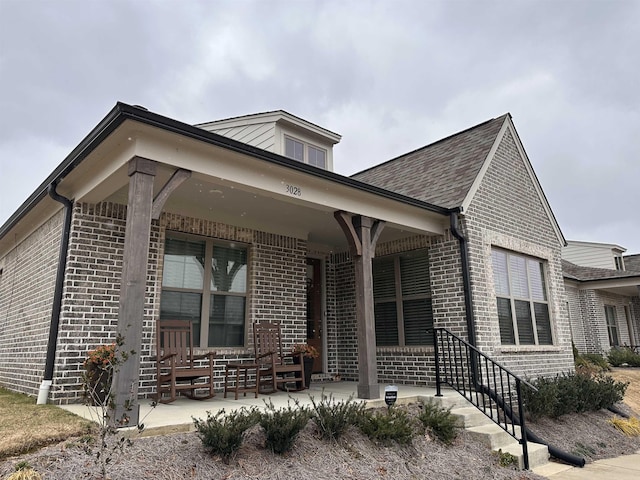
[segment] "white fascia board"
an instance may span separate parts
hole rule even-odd
[[[625,278],[611,279],[607,279],[592,281],[583,281],[579,284],[578,289],[581,290],[587,290],[594,289],[592,290],[602,289],[622,287],[627,287],[640,286],[640,275],[635,277]]]
[[[612,244],[596,242],[581,241],[571,240],[567,240],[567,245],[569,246],[573,245],[578,246],[586,246],[596,248],[601,248],[611,250],[617,250],[623,253],[627,251],[627,249],[621,246],[616,244]]]
[[[341,139],[341,135],[314,124],[294,115],[282,110],[260,113],[220,120],[197,124],[194,126],[207,130],[214,126],[217,129],[224,127],[228,127],[232,128],[241,126],[265,123],[276,123],[281,122],[312,133],[324,139],[332,144],[338,143]]]
[[[319,210],[330,211],[342,210],[386,221],[420,233],[443,235],[445,230],[446,216],[397,200],[391,199],[309,174],[257,159],[250,156],[206,144],[172,134],[158,135],[157,131],[145,128],[138,137],[135,143],[135,155],[202,174],[222,183],[231,183],[237,188],[251,192],[255,192],[291,203],[302,203]]]
[[[469,208],[472,201],[483,180],[503,137],[508,125],[506,120],[505,120],[488,154],[483,163],[483,164],[466,196],[461,205],[461,213],[463,216]]]

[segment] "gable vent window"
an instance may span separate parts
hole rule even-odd
[[[376,342],[378,346],[400,346],[433,345],[432,335],[428,330],[433,329],[433,317],[430,288],[428,256],[426,251],[422,250],[394,256],[381,257],[373,259],[373,282],[375,314]]]
[[[324,169],[326,169],[326,151],[312,145],[306,144],[299,140],[289,137],[285,137],[285,156],[304,163]]]
[[[503,345],[549,345],[553,344],[547,293],[545,269],[545,263],[534,258],[498,249],[492,249],[492,262],[501,340]]]

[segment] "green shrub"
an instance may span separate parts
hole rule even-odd
[[[576,369],[586,372],[593,373],[599,373],[610,370],[610,366],[609,363],[605,357],[599,354],[594,354],[587,353],[583,354],[580,354],[576,357],[575,362]]]
[[[365,406],[365,402],[354,402],[352,395],[346,401],[334,402],[332,395],[326,396],[323,392],[319,401],[315,401],[314,397],[310,397],[313,406],[312,415],[323,438],[327,439],[338,440],[350,425],[358,425],[363,414]]]
[[[306,407],[302,407],[297,400],[294,399],[295,409],[288,403],[286,408],[276,410],[270,399],[266,406],[266,411],[260,415],[260,424],[263,428],[266,436],[265,447],[277,454],[285,453],[291,449],[299,432],[305,427],[311,415],[309,411]]]
[[[406,444],[410,443],[414,435],[413,426],[410,417],[405,411],[396,409],[392,407],[383,412],[364,411],[360,419],[359,426],[362,432],[374,441],[382,443],[388,443],[394,440],[401,444]]]
[[[441,441],[447,445],[451,445],[457,436],[458,432],[458,422],[455,416],[451,414],[451,408],[447,409],[441,407],[436,404],[431,399],[422,405],[422,410],[418,417],[418,419],[426,429],[428,429]]]
[[[233,454],[240,448],[245,431],[258,423],[260,419],[260,412],[254,407],[247,409],[243,407],[238,410],[226,413],[224,409],[219,411],[214,415],[207,411],[207,419],[203,420],[194,418],[193,421],[198,434],[204,446],[214,454],[220,455],[226,464]]]
[[[640,367],[640,354],[636,353],[629,348],[623,347],[617,347],[611,349],[608,354],[608,358],[610,363],[615,367],[621,366],[623,364],[627,364],[633,367]]]
[[[608,375],[599,374],[594,376],[578,374],[565,374],[550,378],[540,378],[530,383],[538,389],[537,393],[525,385],[523,389],[523,397],[527,413],[534,419],[544,416],[554,418],[570,413],[578,413],[588,411],[594,411],[609,407],[622,400],[628,384],[616,381]]]

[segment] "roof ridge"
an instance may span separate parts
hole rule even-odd
[[[426,145],[417,148],[413,150],[399,155],[381,163],[372,166],[368,168],[355,173],[351,175],[352,177],[363,173],[390,163],[399,159],[429,148],[458,136],[464,134],[500,119],[504,119],[506,117],[512,117],[509,112],[497,117],[489,119],[473,126],[452,134]]]

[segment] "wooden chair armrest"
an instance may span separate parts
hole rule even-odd
[[[177,353],[169,353],[161,356],[161,357],[157,360],[161,362],[166,360],[172,357],[178,356],[177,355]]]
[[[269,356],[272,356],[276,353],[271,351],[271,352],[264,353],[256,356],[256,360],[259,359]]]

